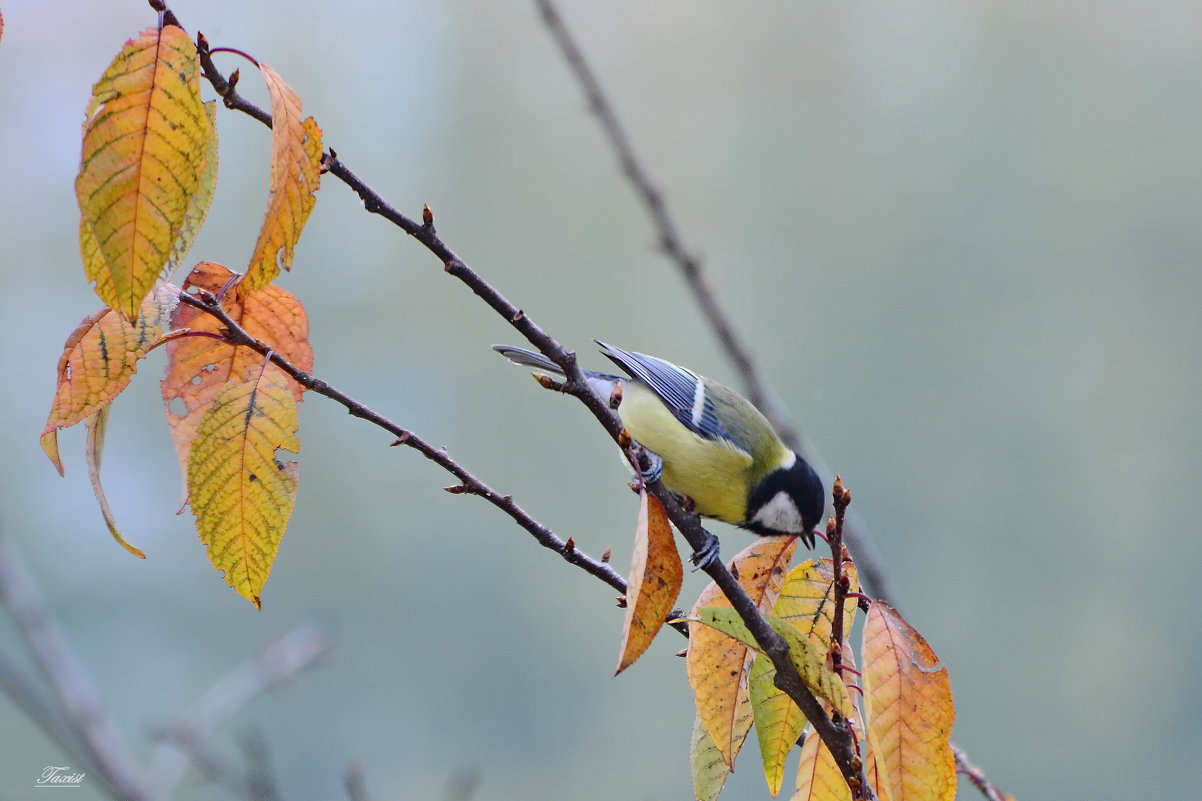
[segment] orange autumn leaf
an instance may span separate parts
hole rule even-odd
[[[872,604],[867,615],[862,644],[864,706],[868,736],[882,793],[894,801],[952,801],[956,793],[955,763],[950,738],[955,713],[948,672],[921,635],[890,606],[879,601]]]
[[[227,383],[215,398],[200,421],[188,464],[188,485],[198,532],[213,566],[224,573],[225,580],[257,607],[261,607],[260,597],[296,499],[298,463],[279,461],[277,450],[299,452],[297,405],[290,378],[274,364],[266,364],[247,380]]]
[[[640,493],[640,503],[636,536],[631,568],[627,584],[627,605],[618,665],[614,675],[620,673],[636,661],[646,650],[663,625],[677,598],[683,581],[683,567],[674,541],[672,529],[665,510],[658,498],[649,495],[644,488]]]
[[[161,383],[161,392],[173,439],[183,471],[187,476],[190,450],[201,420],[207,408],[228,383],[244,383],[263,366],[263,356],[247,347],[236,347],[209,337],[187,336],[167,343],[168,363],[166,376]],[[225,311],[254,337],[268,344],[290,363],[306,371],[312,368],[313,352],[308,340],[308,324],[305,309],[294,296],[277,286],[272,285],[240,297],[231,292],[222,300]],[[200,262],[184,282],[184,292],[196,287],[217,294],[235,275],[221,264]],[[173,328],[218,333],[222,323],[205,312],[182,303],[174,314]],[[304,388],[289,379],[290,391],[298,401]]]
[[[748,695],[747,674],[753,657],[746,646],[709,627],[696,622],[690,622],[690,642],[686,662],[689,683],[693,690],[698,717],[730,768],[752,725],[752,713]],[[731,560],[731,569],[736,572],[739,582],[763,612],[771,609],[779,594],[785,571],[796,549],[796,537],[760,537]],[[697,617],[699,609],[709,607],[730,607],[730,602],[717,586],[711,582],[699,596],[690,616]]]
[[[795,789],[790,801],[852,801],[851,791],[832,755],[819,736],[811,730],[803,743],[797,769]]]
[[[107,308],[85,318],[68,338],[58,364],[56,393],[41,439],[44,449],[61,475],[63,470],[57,447],[57,430],[75,425],[106,407],[130,383],[139,362],[163,335],[178,300],[178,288],[168,285],[162,287],[144,301],[133,324]]]
[[[81,215],[80,247],[86,274],[104,303],[131,320],[173,254],[181,234],[186,228],[212,157],[212,109],[201,101],[198,58],[194,44],[182,29],[168,24],[161,29],[149,28],[127,43],[94,87],[84,126],[80,169],[75,183]]]
[[[240,292],[267,286],[278,275],[280,268],[291,269],[295,247],[316,201],[315,193],[319,187],[322,155],[322,132],[312,117],[301,120],[302,102],[294,90],[269,65],[261,64],[261,70],[270,95],[272,110],[272,142],[269,198],[265,218]]]

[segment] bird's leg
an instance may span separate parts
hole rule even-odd
[[[639,463],[635,465],[635,472],[629,482],[631,489],[637,493],[642,491],[647,484],[653,483],[661,478],[663,471],[663,459],[656,454],[644,448],[642,451],[647,465],[645,470],[642,465],[643,459],[639,459]]]
[[[642,474],[642,479],[644,483],[653,483],[659,480],[662,476],[664,464],[662,458],[653,452],[645,449],[643,450],[647,457],[648,467]]]
[[[704,545],[698,549],[691,555],[690,560],[694,565],[693,572],[704,569],[710,565],[713,561],[719,557],[719,552],[720,544],[717,536],[702,528],[702,531],[705,535],[707,539]]]

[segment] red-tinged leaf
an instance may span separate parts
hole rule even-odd
[[[74,425],[94,415],[109,404],[130,382],[139,362],[163,336],[178,299],[178,288],[166,284],[144,301],[133,324],[107,308],[85,318],[67,340],[58,364],[56,393],[41,439],[44,450],[62,475],[63,469],[57,446],[57,430]]]
[[[640,492],[640,508],[631,571],[628,578],[627,607],[619,660],[615,675],[623,671],[643,654],[665,622],[677,599],[683,580],[683,569],[666,512],[658,499],[644,491]]]
[[[294,250],[316,201],[315,193],[320,183],[322,151],[322,132],[312,117],[302,119],[302,103],[298,95],[270,66],[263,64],[261,70],[269,92],[272,108],[272,152],[269,201],[264,221],[241,291],[261,288],[269,284],[278,274],[281,268],[290,269],[293,262]]]
[[[690,622],[690,643],[686,661],[689,683],[693,690],[699,718],[730,768],[750,729],[753,718],[748,696],[747,677],[752,657],[744,645],[707,626]],[[770,610],[778,597],[785,572],[796,548],[796,537],[760,537],[734,557],[730,564],[740,583],[762,611]],[[690,615],[697,618],[699,608],[719,606],[730,607],[730,602],[716,585],[712,583],[703,590]]]
[[[881,794],[895,801],[952,801],[956,793],[955,759],[949,742],[955,713],[948,672],[921,635],[887,604],[876,602],[868,610],[862,645],[864,705],[868,740],[874,756]]]
[[[86,421],[88,432],[86,454],[90,481],[96,498],[100,506],[103,518],[112,537],[124,548],[138,558],[145,559],[145,554],[126,540],[119,530],[114,516],[104,493],[100,478],[100,467],[108,415],[112,406],[105,406]]]
[[[261,369],[264,359],[258,352],[243,346],[236,347],[210,337],[188,336],[167,343],[168,367],[161,388],[166,413],[183,472],[187,474],[190,450],[201,420],[212,401],[228,383],[245,383]],[[222,302],[226,312],[255,338],[266,343],[292,364],[306,371],[312,369],[313,353],[308,341],[308,324],[305,309],[295,297],[278,286],[272,285],[243,295],[228,293]],[[224,266],[210,262],[200,262],[184,282],[184,292],[196,288],[217,294],[235,275]],[[220,334],[222,324],[206,312],[182,303],[174,315],[173,328]],[[288,378],[288,384],[294,397],[299,401],[305,388]]]

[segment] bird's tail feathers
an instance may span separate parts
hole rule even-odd
[[[515,364],[533,369],[556,376],[563,377],[565,372],[556,364],[541,354],[518,347],[503,345],[492,345],[493,349]]]

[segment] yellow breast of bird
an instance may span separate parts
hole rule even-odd
[[[692,499],[699,514],[734,524],[744,523],[746,516],[746,503],[753,459],[749,454],[730,443],[705,439],[684,426],[652,392],[643,385],[633,381],[626,384],[622,400],[618,410],[624,425],[634,439],[664,460],[662,482],[669,490]]]

